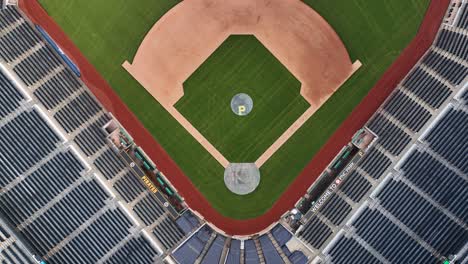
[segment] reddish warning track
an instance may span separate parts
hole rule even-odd
[[[257,218],[245,220],[237,220],[225,217],[216,211],[160,145],[144,127],[97,71],[36,0],[19,0],[19,6],[26,13],[33,22],[38,24],[46,30],[59,45],[62,49],[80,68],[83,80],[100,101],[124,126],[160,169],[177,189],[191,208],[204,216],[206,220],[210,222],[230,235],[246,235],[256,233],[266,228],[279,219],[282,214],[293,207],[295,203],[307,190],[343,146],[348,143],[355,131],[361,128],[422,56],[432,43],[449,4],[451,0],[432,0],[416,36],[374,86],[368,94],[334,133],[267,213]]]

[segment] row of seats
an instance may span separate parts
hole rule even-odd
[[[417,263],[437,263],[437,259],[426,249],[406,233],[378,210],[366,208],[353,224],[356,234],[391,263],[407,263],[410,259],[417,260]]]
[[[106,149],[95,161],[94,164],[104,177],[109,180],[111,179],[124,170],[125,166],[123,162],[113,150],[109,148],[110,149]]]
[[[1,86],[0,93],[0,118],[2,118],[13,112],[19,107],[24,98],[20,92],[13,85],[7,78],[4,73],[0,71],[0,88]]]
[[[341,184],[339,188],[340,191],[344,193],[344,194],[355,202],[357,203],[361,201],[361,200],[367,192],[371,189],[372,185],[371,184],[366,178],[356,171],[352,171],[347,177]]]
[[[59,153],[46,163],[33,172],[17,184],[10,190],[0,197],[0,203],[4,208],[4,210],[10,211],[13,219],[14,225],[19,225],[39,210],[81,177],[80,173],[84,170],[83,166],[71,152],[68,151],[64,153]],[[54,177],[50,176],[57,175]]]
[[[398,126],[382,115],[383,114],[378,113],[367,125],[373,132],[377,134],[379,138],[378,143],[382,145],[387,151],[396,156],[400,154],[406,146],[410,143],[411,139],[410,135],[409,135]]]
[[[44,106],[48,110],[54,109],[56,107],[67,98],[72,94],[76,92],[81,88],[81,84],[75,79],[73,73],[68,68],[64,68],[64,69],[46,81],[44,82],[40,81],[41,84],[33,93]]]
[[[0,158],[0,171],[4,176],[0,179],[3,187],[18,176],[26,171],[52,152],[60,141],[60,139],[36,110],[32,109],[23,112],[17,116],[12,120],[0,128],[0,148],[2,151]]]
[[[433,108],[439,108],[446,99],[450,96],[451,92],[450,88],[445,84],[441,82],[433,76],[428,73],[422,69],[418,67],[410,73],[402,84],[404,88],[423,100],[427,104]]]
[[[125,202],[129,203],[134,200],[144,192],[145,192],[146,188],[138,177],[134,172],[130,171],[129,171],[118,180],[115,182],[114,187],[116,190],[122,197],[125,201]]]
[[[431,116],[430,112],[413,100],[397,89],[389,98],[388,102],[383,105],[383,110],[390,114],[403,124],[414,132],[419,132],[422,127],[424,126]]]
[[[468,89],[467,89],[462,93],[461,98],[462,99],[465,106],[468,106]]]
[[[438,38],[435,43],[435,47],[436,46],[441,49],[449,52],[466,61],[467,61],[468,57],[468,36],[464,35],[464,34],[453,31],[446,29],[442,29]]]
[[[57,112],[54,116],[67,133],[71,133],[84,124],[91,118],[96,115],[101,111],[101,108],[96,101],[87,91],[84,91],[75,98],[69,102],[61,109]]]
[[[110,251],[122,241],[129,238],[130,233],[129,230],[132,226],[132,224],[120,209],[119,208],[106,211],[106,212],[89,225],[84,230],[74,237],[63,247],[48,260],[52,263],[72,263],[78,261],[82,263],[96,263]]]
[[[425,152],[417,151],[413,151],[410,155],[404,162],[401,167],[401,171],[403,172],[403,176],[409,180],[416,186],[432,199],[441,205],[463,221],[468,223],[468,209],[465,204],[468,200],[468,182],[452,170],[445,166],[442,162]]]
[[[0,251],[0,263],[3,264],[15,264],[19,263],[24,264],[35,264],[36,262],[31,258],[30,254],[26,253],[18,244],[16,241],[4,249]]]
[[[423,58],[422,62],[433,70],[437,72],[440,76],[451,82],[455,86],[460,84],[467,75],[468,73],[468,68],[462,64],[448,58],[432,50]]]
[[[382,206],[416,234],[444,256],[448,256],[452,254],[456,254],[465,244],[468,240],[468,231],[463,227],[459,225],[438,208],[417,193],[404,183],[391,180],[379,194],[377,198]]]
[[[430,131],[425,138],[431,148],[464,173],[468,173],[468,135],[467,131],[468,117],[468,113],[463,110],[456,110],[451,108],[438,122]]]
[[[383,263],[360,244],[354,239],[341,236],[337,241],[327,253],[330,257],[330,260],[334,263],[361,264],[361,263],[378,264]]]
[[[80,132],[74,139],[76,143],[80,148],[87,156],[91,156],[99,151],[105,147],[107,143],[105,135],[102,129],[103,125],[110,121],[110,117],[106,115],[102,115],[99,119],[92,123],[86,128]],[[108,150],[111,147],[107,147]],[[111,164],[107,166],[113,166]]]
[[[112,255],[110,258],[103,263],[108,264],[118,264],[125,263],[132,264],[153,263],[157,258],[158,254],[155,249],[151,246],[150,242],[144,237],[140,236],[142,237],[133,238],[128,241]]]
[[[464,3],[460,8],[460,14],[461,14],[457,21],[456,26],[460,28],[467,29],[468,29],[468,4],[466,3]]]
[[[313,247],[319,249],[332,234],[332,229],[315,215],[305,224],[303,230],[299,232],[298,236]]]
[[[345,200],[335,193],[333,193],[322,206],[319,210],[320,213],[326,217],[329,221],[335,225],[340,225],[342,222],[351,211],[352,210],[351,205],[348,204]]]

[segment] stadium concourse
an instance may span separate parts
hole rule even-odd
[[[82,78],[76,75],[18,7],[11,4],[0,10],[0,206],[0,263],[309,263],[468,263],[468,145],[468,3],[463,1],[444,1],[434,0],[416,38],[332,138],[335,148],[329,142],[319,154],[325,162],[318,171],[305,171],[286,193],[291,197],[284,198],[263,218],[252,222],[251,229],[234,229],[244,222],[227,221],[226,225],[232,224],[231,229],[219,230],[221,218],[217,217],[203,199],[199,204],[191,200],[199,197],[188,180],[181,175],[163,149],[149,150],[139,134],[142,127],[97,74],[64,36],[34,1],[22,3],[29,16],[50,34],[79,66]],[[123,136],[124,127],[154,162],[157,169],[145,162],[144,153],[138,147],[127,153],[114,144],[108,134],[114,124]],[[155,173],[167,188],[175,187],[188,203],[179,203],[147,182],[144,173]],[[316,183],[304,182],[305,175],[321,175]],[[359,130],[357,136],[348,144],[352,134]],[[362,134],[371,140],[358,140]],[[230,236],[237,231],[244,236]],[[314,158],[308,168],[319,160]],[[306,183],[306,188],[295,188]]]

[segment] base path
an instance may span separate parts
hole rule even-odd
[[[432,0],[423,22],[417,35],[386,72],[369,93],[335,132],[267,213],[254,219],[242,220],[237,220],[225,217],[218,213],[203,196],[165,151],[143,126],[91,64],[86,59],[80,51],[46,12],[42,8],[36,0],[20,0],[20,7],[28,15],[32,21],[42,26],[57,42],[65,53],[76,62],[82,73],[82,79],[101,102],[125,127],[136,141],[145,151],[182,195],[190,207],[199,213],[218,228],[231,235],[246,235],[256,233],[266,228],[279,219],[283,213],[292,208],[297,201],[302,196],[339,151],[351,138],[355,131],[361,128],[422,56],[432,43],[449,4],[450,0]]]
[[[301,126],[311,117],[328,98],[322,98],[323,102],[321,102],[317,105],[312,105],[281,135],[255,162],[255,165],[259,168],[288,140],[294,133],[298,131]],[[360,61],[356,61],[353,65],[352,70],[349,75],[349,77],[362,66]],[[338,88],[339,87],[343,84],[339,84]],[[344,83],[345,79],[343,82]]]
[[[211,155],[213,157],[225,168],[229,165],[229,161],[206,139],[180,112],[173,106],[166,106],[165,108],[171,115],[175,119],[199,142]]]

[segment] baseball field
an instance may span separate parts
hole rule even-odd
[[[378,1],[349,1],[345,0],[321,1],[305,1],[327,20],[342,39],[353,61],[359,59],[363,65],[297,132],[261,167],[262,180],[258,189],[250,195],[238,196],[230,193],[225,187],[222,179],[223,169],[203,147],[164,110],[121,66],[122,62],[133,57],[144,36],[161,16],[177,3],[176,1],[140,0],[137,5],[124,0],[107,0],[91,2],[74,0],[66,1],[40,0],[43,6],[74,42],[177,163],[185,173],[218,211],[226,216],[238,219],[250,218],[263,214],[275,201],[373,85],[415,34],[429,1],[412,0]],[[239,68],[233,68],[233,61],[220,59],[217,63],[202,65],[201,69],[210,76],[224,69],[230,74],[226,78],[233,84],[243,84],[249,75],[276,70],[281,67],[265,54],[260,58],[249,60],[244,50],[254,49],[258,43],[247,38],[240,38],[236,41],[226,42],[223,46],[233,59],[245,58],[246,62],[238,61]],[[197,117],[206,114],[207,109],[198,108],[195,100],[204,100],[196,94],[198,89],[203,89],[203,73],[199,73],[202,79],[194,79],[188,95],[193,95],[194,103],[184,97],[176,106],[202,130],[206,129],[205,133],[220,137],[214,128],[226,126],[224,118],[211,119],[201,118],[197,121]],[[249,154],[242,148],[230,145],[238,139],[225,141],[222,137],[216,143],[225,156],[246,158]],[[270,78],[257,78],[255,82],[261,87],[283,82],[290,88],[295,82],[287,83],[289,74],[279,75],[280,81]],[[245,130],[242,137],[257,140],[274,136],[278,131],[268,130],[266,135],[258,134],[257,130]],[[284,103],[295,102],[290,111],[301,111],[301,103],[293,95],[284,99]],[[269,60],[264,66],[255,68],[257,64]],[[270,118],[274,122],[275,113],[271,113]],[[288,122],[287,116],[281,122]],[[258,110],[267,109],[266,105]]]

